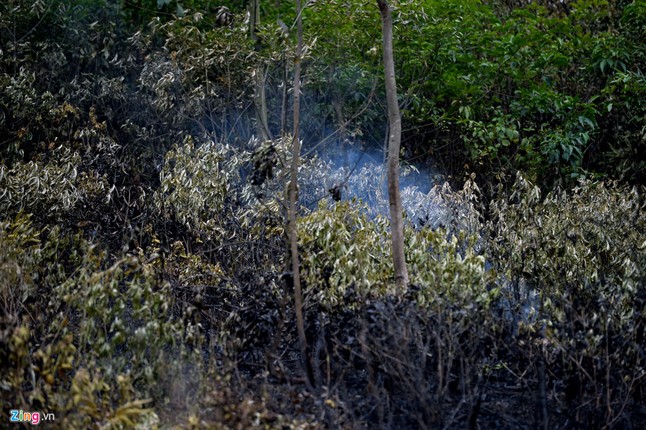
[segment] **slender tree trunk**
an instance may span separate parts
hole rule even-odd
[[[388,188],[391,225],[392,249],[396,284],[400,287],[405,287],[409,281],[408,273],[404,253],[403,216],[403,212],[399,187],[399,156],[401,140],[401,119],[397,96],[394,63],[392,35],[392,23],[391,8],[386,0],[376,0],[381,13],[383,42],[383,55],[387,101],[389,116],[389,142],[387,166],[388,174]]]
[[[288,63],[284,54],[283,55],[283,86],[281,108],[281,134],[285,134],[287,127],[288,100],[288,80],[289,68]]]
[[[332,86],[331,91],[332,105],[334,109],[336,115],[336,119],[338,130],[338,141],[344,141],[346,137],[346,124],[345,120],[343,116],[343,112],[341,99],[341,95],[339,94],[339,90],[334,87],[334,74],[337,68],[336,62],[335,64],[332,64],[329,70],[328,83]]]
[[[295,64],[293,95],[293,148],[291,172],[291,178],[289,188],[288,232],[290,245],[291,265],[293,281],[295,309],[301,354],[305,377],[308,387],[312,387],[311,371],[307,351],[307,342],[305,334],[302,304],[302,297],[298,249],[298,239],[296,209],[298,185],[298,169],[300,162],[300,142],[299,133],[300,99],[301,63],[302,51],[302,33],[301,0],[296,0],[297,26],[297,42]]]
[[[267,108],[266,95],[265,72],[264,68],[258,68],[256,71],[256,105],[259,134],[264,140],[270,140],[273,138],[269,129]]]
[[[266,99],[265,80],[265,72],[264,67],[258,66],[254,71],[254,105],[256,113],[256,132],[259,137],[264,140],[270,140],[272,137],[269,130]],[[249,5],[250,21],[250,37],[256,46],[255,49],[259,49],[260,40],[257,34],[257,29],[260,24],[260,0],[252,0]]]

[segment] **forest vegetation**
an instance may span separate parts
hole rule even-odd
[[[0,427],[12,428],[11,411],[38,412],[45,427],[61,429],[257,429],[265,428],[508,429],[646,429],[646,1],[626,0],[2,0],[0,10]],[[400,169],[406,283],[394,273],[384,158],[390,135],[379,2],[392,8],[393,55],[401,130]]]

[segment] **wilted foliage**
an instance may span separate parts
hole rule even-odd
[[[215,233],[224,234],[223,226],[219,222],[223,213],[225,200],[228,194],[228,190],[235,181],[234,177],[227,178],[233,171],[224,171],[222,166],[227,156],[225,148],[212,143],[206,143],[196,149],[190,137],[184,144],[167,152],[161,175],[161,188],[156,198],[158,209],[171,211],[176,219],[187,226],[205,232],[207,238]]]
[[[324,201],[319,208],[311,214],[300,219],[299,230],[299,246],[302,250],[303,276],[306,286],[306,290],[316,294],[316,301],[331,305],[342,305],[348,288],[355,288],[363,295],[394,287],[392,281],[392,263],[390,259],[386,220],[382,218],[371,221],[360,210],[357,203],[353,204],[348,202],[338,203],[327,209]]]
[[[492,204],[492,220],[488,227],[491,235],[490,248],[503,282],[502,291],[512,305],[511,313],[526,316],[512,318],[513,331],[535,345],[524,351],[532,359],[540,356],[552,371],[547,377],[553,384],[555,401],[562,402],[578,425],[597,428],[604,425],[621,426],[628,421],[626,406],[633,399],[643,399],[646,376],[646,362],[643,354],[646,302],[644,294],[646,258],[646,215],[642,189],[623,186],[613,183],[582,181],[571,191],[557,189],[543,196],[540,189],[519,176],[509,198]]]
[[[106,256],[78,237],[63,237],[57,228],[46,234],[33,228],[28,217],[22,216],[1,225],[0,240],[4,251],[0,266],[3,281],[2,286],[2,404],[8,406],[16,404],[12,393],[18,393],[26,409],[46,410],[60,417],[59,427],[90,427],[102,423],[106,426],[131,426],[136,422],[150,419],[152,412],[143,408],[149,401],[142,396],[160,395],[151,382],[160,379],[159,368],[164,362],[163,350],[183,334],[185,329],[173,318],[165,318],[172,304],[167,286],[160,285],[154,273],[147,272],[143,263],[135,256],[128,256],[105,270]]]
[[[398,2],[395,18],[397,72],[405,123],[401,194],[406,212],[406,257],[412,283],[404,292],[394,286],[381,145],[385,132],[376,7],[370,2],[314,2],[304,11],[307,52],[303,59],[303,156],[299,171],[298,237],[305,296],[306,358],[302,359],[293,322],[292,281],[285,244],[285,203],[292,144],[289,120],[294,13],[289,2],[263,2],[262,21],[252,38],[241,2],[177,1],[112,1],[10,0],[0,3],[0,403],[2,407],[55,413],[54,428],[511,428],[640,428],[645,415],[646,219],[643,186],[644,145],[643,6],[638,2],[583,0],[574,2],[462,1]],[[268,138],[260,138],[257,110],[260,81],[266,96]],[[504,178],[519,169],[516,183]],[[423,166],[438,165],[433,177]]]
[[[0,210],[7,215],[14,215],[21,211],[46,214],[50,216],[61,216],[72,209],[81,198],[80,193],[76,186],[77,178],[77,167],[80,161],[78,154],[65,154],[63,150],[59,151],[64,153],[55,158],[65,161],[47,163],[31,161],[27,163],[17,162],[10,168],[0,165],[0,188],[2,192],[0,199]]]

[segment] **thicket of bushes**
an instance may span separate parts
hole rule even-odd
[[[328,183],[320,175],[333,169],[329,163],[309,153],[300,170],[299,247],[303,272],[309,370],[316,387],[307,390],[298,350],[285,245],[284,196],[291,137],[280,132],[283,74],[291,59],[290,38],[268,19],[261,29],[263,46],[251,44],[244,17],[231,1],[231,22],[217,24],[202,1],[180,3],[187,16],[172,17],[178,2],[138,2],[149,10],[100,0],[82,2],[9,0],[0,7],[0,403],[4,415],[12,408],[56,414],[55,428],[317,428],[321,427],[486,428],[637,428],[646,421],[643,405],[646,393],[646,221],[643,180],[643,60],[641,2],[570,1],[562,11],[505,2],[424,2],[426,14],[403,2],[398,8],[400,79],[409,132],[409,153],[430,149],[449,170],[466,162],[478,173],[436,188],[419,200],[405,233],[412,285],[401,292],[393,284],[387,220],[360,201],[335,201],[328,189],[347,177],[345,170]],[[308,32],[321,38],[310,46],[304,95],[309,113],[302,126],[312,141],[341,126],[342,138],[382,138],[383,117],[378,68],[376,12],[367,6],[348,20],[341,2],[317,2],[307,13]],[[272,139],[262,142],[253,137],[254,74],[266,72]],[[352,180],[380,196],[374,172],[363,172]],[[287,20],[291,12],[284,6],[264,11]],[[435,216],[425,227],[416,217]]]

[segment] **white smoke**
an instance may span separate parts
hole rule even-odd
[[[389,213],[387,187],[387,175],[383,151],[345,143],[345,145],[338,145],[332,149],[319,153],[321,171],[319,175],[327,190],[337,189],[342,200],[356,199],[362,201],[368,208],[370,216],[382,215],[387,217]],[[434,228],[444,225],[447,217],[446,209],[442,203],[439,195],[433,187],[442,184],[441,176],[426,168],[403,164],[400,170],[400,185],[402,202],[408,222],[416,226],[428,225]]]

